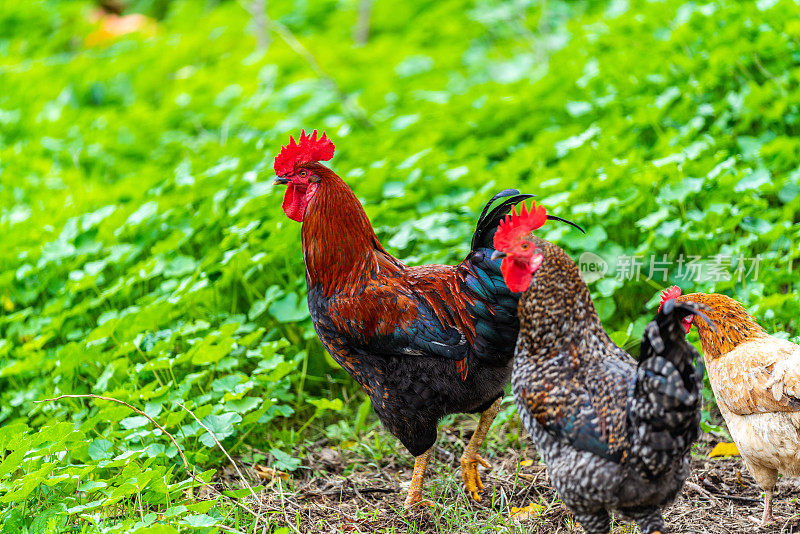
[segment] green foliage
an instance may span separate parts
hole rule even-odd
[[[226,461],[203,424],[235,455],[269,450],[269,462],[284,471],[299,469],[305,446],[321,431],[342,442],[367,434],[356,446],[375,459],[397,447],[376,425],[354,384],[322,350],[308,318],[298,227],[280,209],[281,192],[271,186],[271,160],[291,132],[324,128],[338,146],[332,166],[354,187],[384,244],[408,263],[457,262],[465,255],[478,212],[493,192],[510,186],[535,193],[548,210],[584,225],[587,235],[550,223],[543,234],[575,255],[593,252],[613,265],[619,256],[762,256],[757,279],[707,280],[618,280],[612,272],[591,283],[598,310],[616,341],[634,347],[652,313],[656,290],[676,281],[686,289],[727,292],[744,302],[770,331],[797,336],[800,304],[796,296],[800,202],[800,27],[793,2],[614,2],[604,9],[581,4],[450,0],[417,4],[375,1],[368,44],[351,44],[358,1],[269,2],[270,14],[293,32],[326,74],[324,78],[276,34],[267,52],[257,51],[250,14],[237,2],[141,2],[139,7],[160,18],[155,36],[133,34],[95,47],[85,45],[91,4],[82,2],[0,2],[0,25],[0,387],[0,532],[61,532],[68,522],[86,531],[141,532],[167,523],[182,531],[237,524],[239,512],[223,501],[197,499],[197,483],[185,475],[176,447],[145,417],[107,401],[78,399],[34,403],[61,394],[99,394],[129,402],[165,426],[205,481]]]

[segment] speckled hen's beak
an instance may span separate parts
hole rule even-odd
[[[504,252],[499,250],[495,250],[492,255],[491,258],[493,260],[504,258],[508,255]]]

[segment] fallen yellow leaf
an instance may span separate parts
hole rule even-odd
[[[255,474],[260,478],[266,480],[273,480],[279,478],[285,481],[288,480],[289,476],[288,473],[283,472],[273,468],[260,465],[261,464],[256,464],[254,467]]]
[[[150,36],[155,35],[157,22],[154,19],[138,13],[120,16],[112,13],[104,13],[101,9],[91,14],[91,18],[93,22],[99,22],[99,28],[87,35],[85,42],[87,46],[95,46],[103,44],[108,41],[127,34],[138,32],[146,36]]]
[[[516,519],[520,520],[524,520],[530,518],[539,516],[545,510],[545,506],[536,503],[532,503],[528,505],[520,508],[516,507],[511,507],[510,517]]]
[[[716,445],[709,454],[709,457],[728,456],[738,456],[739,452],[737,447],[735,443],[731,443],[721,442]]]
[[[520,462],[520,466],[527,467],[527,466],[531,466],[533,463],[534,462],[530,459],[525,459]]]

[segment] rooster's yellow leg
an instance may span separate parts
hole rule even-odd
[[[426,452],[419,456],[415,457],[414,470],[408,495],[404,504],[404,508],[407,509],[418,505],[429,506],[435,506],[431,501],[423,499],[422,494],[424,476],[432,451],[430,447]]]
[[[467,492],[471,493],[475,501],[480,501],[481,498],[477,491],[482,491],[484,487],[478,472],[478,466],[479,464],[486,468],[491,468],[490,464],[479,455],[479,451],[482,444],[494,419],[499,411],[502,399],[498,398],[488,409],[481,414],[480,421],[461,458],[462,477]]]

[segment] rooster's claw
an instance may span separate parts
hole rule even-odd
[[[416,492],[418,493],[411,492],[407,497],[404,503],[404,509],[408,510],[412,508],[421,506],[426,507],[435,507],[435,505],[432,501],[422,498],[421,492]]]
[[[480,502],[481,498],[478,492],[483,490],[484,486],[479,475],[478,468],[479,464],[485,468],[491,468],[491,464],[477,454],[469,456],[462,456],[461,463],[462,477],[466,491],[471,494],[475,501]]]

